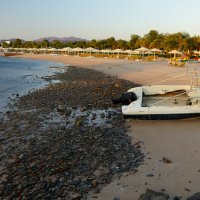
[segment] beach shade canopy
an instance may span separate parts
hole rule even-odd
[[[157,52],[161,52],[161,50],[156,48],[154,48],[149,51],[156,53]]]
[[[95,52],[97,50],[95,48],[89,47],[83,50],[86,52]]]
[[[135,54],[139,55],[141,53],[139,51],[135,50],[131,52],[133,53],[131,54]]]
[[[183,53],[177,50],[173,50],[167,53],[172,54],[174,54],[174,57],[176,57],[176,54],[180,54],[179,55]]]
[[[64,47],[66,48],[62,48],[61,51],[72,51],[72,48],[68,47]]]
[[[83,51],[83,49],[79,47],[75,48],[73,48],[72,51],[79,52]]]
[[[96,53],[100,50],[90,47],[87,48],[83,50],[86,52],[89,52],[90,54],[91,57],[92,52],[96,52]]]
[[[147,52],[150,50],[147,48],[142,46],[142,47],[139,48],[134,50],[135,51],[140,52],[138,53],[142,55],[143,58],[146,51]]]
[[[125,51],[121,49],[116,49],[111,51],[114,53],[119,53],[117,54],[122,53]]]
[[[161,50],[156,48],[152,48],[154,49],[149,50],[154,53],[154,61],[156,57],[155,54],[157,53],[161,53]]]
[[[104,50],[99,50],[103,53],[108,53],[108,54],[112,52],[112,50],[110,49],[102,49]]]
[[[55,48],[51,48],[49,49],[47,50],[49,51],[53,51],[51,52],[56,51],[58,50]]]
[[[139,48],[134,50],[135,51],[139,51],[141,53],[145,53],[143,52],[149,51],[149,49],[145,47],[144,48],[143,46]]]
[[[200,51],[194,50],[193,53],[196,54],[200,54]]]
[[[154,53],[150,51],[147,51],[143,54],[147,54],[150,55],[154,54]]]
[[[97,53],[101,51],[99,50],[94,48],[93,51],[93,52]]]
[[[124,53],[131,54],[134,52],[131,50],[125,50]]]
[[[174,54],[181,54],[183,53],[177,50],[173,50],[167,53]]]
[[[90,52],[91,55],[92,52],[97,53],[99,52],[99,50],[91,47],[89,47],[83,50],[86,52]]]
[[[49,49],[45,48],[40,48],[39,51],[47,51]]]

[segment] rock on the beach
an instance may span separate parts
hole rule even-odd
[[[200,192],[196,193],[190,197],[186,199],[189,200],[200,200]]]
[[[57,110],[60,111],[64,111],[65,109],[66,108],[62,105],[58,105]]]
[[[162,158],[163,163],[166,163],[169,164],[173,162],[169,159],[165,157]]]
[[[169,195],[165,194],[166,193],[156,192],[155,191],[148,189],[146,189],[146,192],[139,197],[139,200],[167,200],[169,199]]]

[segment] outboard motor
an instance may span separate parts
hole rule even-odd
[[[138,99],[137,98],[137,97],[135,93],[133,92],[125,92],[127,93],[123,93],[120,97],[116,97],[112,99],[112,101],[115,105],[116,104],[122,103],[124,105],[128,105],[132,102]]]

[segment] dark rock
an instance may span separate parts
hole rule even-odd
[[[57,111],[61,112],[65,110],[65,109],[64,105],[58,105],[57,110]]]
[[[196,193],[190,197],[186,199],[189,200],[200,200],[200,192]]]
[[[81,199],[82,195],[78,193],[74,193],[76,194],[73,194],[71,198],[74,200],[78,200]]]
[[[81,113],[82,112],[84,112],[88,109],[85,107],[86,106],[80,108]]]
[[[79,127],[83,126],[84,122],[84,119],[81,117],[77,117],[75,121],[76,126]]]
[[[172,163],[172,161],[165,157],[163,157],[162,160],[163,162],[168,164]]]
[[[169,195],[168,195],[164,193],[158,192],[153,191],[149,189],[146,189],[146,192],[139,197],[139,200],[167,200],[169,199]]]
[[[96,118],[96,113],[92,113],[91,120],[95,120]]]
[[[114,197],[113,200],[120,200],[120,198],[118,197]]]
[[[65,112],[65,116],[69,116],[70,115],[72,111],[70,109],[66,109]]]
[[[148,174],[145,176],[150,177],[154,177],[154,174]]]
[[[102,119],[105,118],[105,114],[103,113],[101,113],[100,116]]]
[[[180,200],[180,198],[176,196],[172,199],[175,200]]]

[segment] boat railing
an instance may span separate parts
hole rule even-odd
[[[154,105],[158,104],[162,102],[168,101],[168,100],[177,98],[177,97],[188,93],[193,89],[191,88],[199,86],[200,80],[199,82],[200,76],[200,69],[197,69],[196,63],[192,61],[188,61],[187,64],[187,69],[186,73],[185,73],[175,76],[159,81],[152,84],[152,85],[156,85],[156,84],[160,83],[177,78],[188,75],[189,74],[190,74],[191,80],[190,85],[190,89],[187,91],[185,91],[176,95],[172,96],[156,102],[149,105],[147,106],[150,107]],[[188,64],[195,64],[195,66],[192,66],[192,67]],[[188,99],[189,101],[189,98]]]
[[[177,78],[179,78],[186,75],[186,73],[184,73],[182,74],[168,78],[157,82],[155,82],[152,84],[150,85],[156,85],[156,84],[164,82],[170,80]]]

